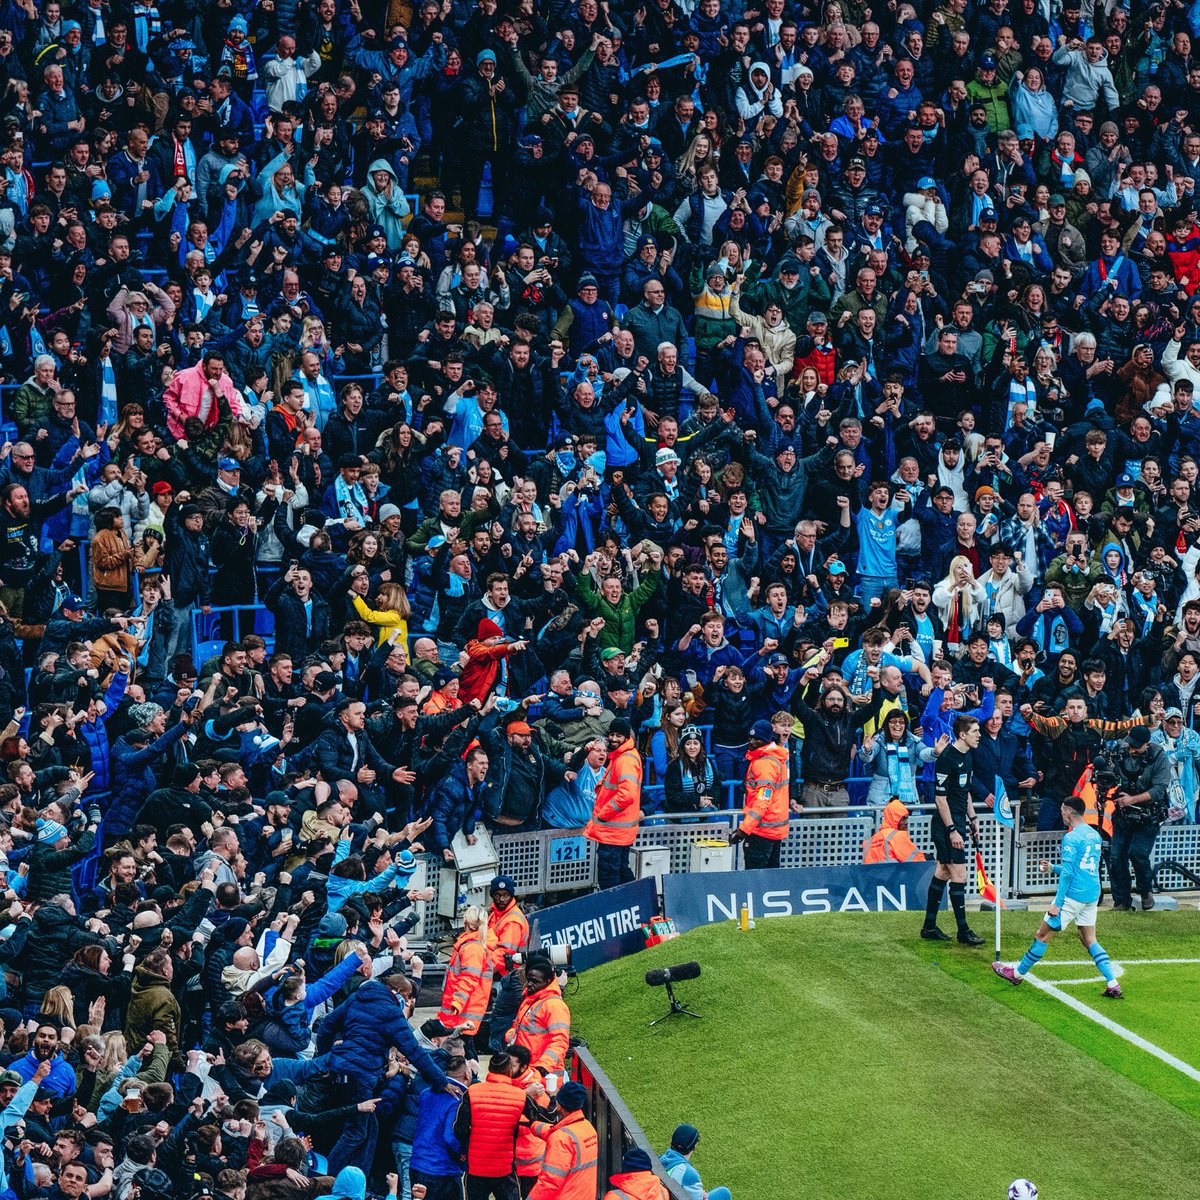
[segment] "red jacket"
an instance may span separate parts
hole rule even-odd
[[[510,1077],[489,1072],[484,1081],[469,1086],[462,1102],[469,1110],[470,1127],[467,1143],[467,1170],[470,1175],[496,1178],[511,1175],[514,1171],[519,1127],[525,1104],[525,1094]]]

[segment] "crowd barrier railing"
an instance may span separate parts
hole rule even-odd
[[[596,883],[596,843],[585,838],[580,829],[558,828],[494,837],[501,872],[514,878],[519,896],[545,895],[552,904],[557,894],[587,889]],[[1005,897],[1040,897],[1055,893],[1057,877],[1038,870],[1042,860],[1060,864],[1063,832],[998,828],[993,813],[980,813],[978,846],[987,875]],[[880,825],[882,809],[852,806],[793,817],[780,852],[782,868],[816,868],[862,864],[865,844]],[[640,829],[633,850],[664,849],[670,852],[668,873],[687,873],[691,868],[692,846],[699,842],[727,840],[740,821],[740,814],[719,810],[708,816],[694,813],[661,813],[647,820]],[[1200,824],[1171,823],[1161,827],[1151,857],[1153,865],[1170,861],[1200,875]],[[928,859],[934,857],[931,831],[932,805],[913,805],[909,822],[910,837]],[[1158,887],[1165,891],[1193,888],[1193,881],[1169,868],[1158,873]],[[979,899],[973,852],[968,854],[968,897]]]
[[[660,1163],[658,1153],[621,1097],[615,1086],[586,1046],[576,1045],[574,1078],[587,1090],[587,1111],[598,1135],[598,1173],[601,1195],[606,1192],[609,1177],[621,1170],[622,1159],[626,1151],[635,1146],[648,1153],[656,1175],[672,1200],[690,1200],[690,1194],[667,1176]]]

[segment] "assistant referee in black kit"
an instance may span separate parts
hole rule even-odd
[[[937,925],[937,916],[948,881],[951,904],[956,920],[958,941],[963,945],[980,946],[984,940],[967,926],[965,908],[966,886],[966,836],[968,832],[977,838],[977,828],[971,794],[974,749],[980,743],[981,727],[977,718],[959,714],[953,724],[954,740],[937,756],[935,768],[935,812],[932,817],[931,832],[936,854],[936,868],[929,887],[925,921],[920,935],[926,940],[951,940]]]

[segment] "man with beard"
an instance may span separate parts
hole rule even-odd
[[[872,711],[870,705],[856,709],[849,703],[849,694],[841,684],[826,684],[817,708],[812,708],[802,700],[796,700],[795,713],[804,726],[802,810],[793,804],[793,811],[806,810],[821,816],[821,810],[847,807],[849,799],[845,781],[850,772],[850,762],[858,728],[868,720]]]

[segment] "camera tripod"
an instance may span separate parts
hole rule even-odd
[[[697,1019],[701,1019],[701,1015],[688,1009],[679,1001],[674,992],[672,984],[668,981],[664,984],[670,1004],[669,1010],[662,1016],[648,1023],[651,1028],[674,1015],[683,1015]]]

